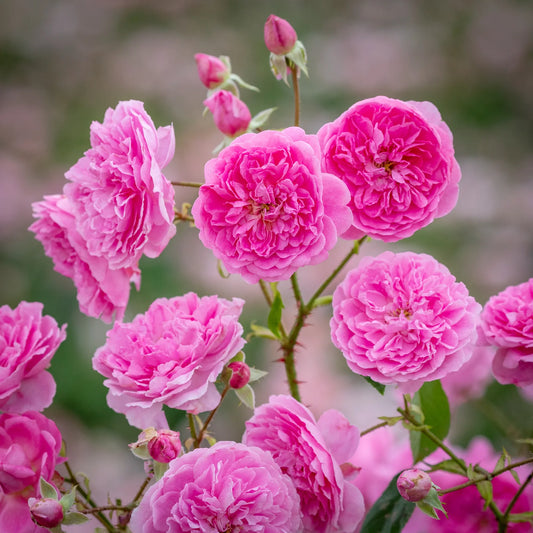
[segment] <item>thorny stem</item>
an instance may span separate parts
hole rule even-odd
[[[294,116],[294,126],[299,126],[300,118],[300,98],[299,87],[298,72],[298,68],[295,64],[290,64],[289,67],[291,71],[294,96],[295,113]]]
[[[533,470],[519,488],[509,503],[503,514],[503,518],[507,523],[511,511],[516,502],[527,486],[533,479]],[[530,460],[533,461],[533,459]]]
[[[197,182],[193,182],[183,181],[185,182],[179,181],[171,181],[172,186],[180,186],[196,188],[200,188],[203,183]]]
[[[200,445],[203,439],[208,427],[217,411],[222,403],[226,394],[230,388],[229,382],[225,387],[223,391],[221,392],[221,396],[219,404],[212,410],[207,418],[204,423],[194,442],[194,448],[198,448]]]

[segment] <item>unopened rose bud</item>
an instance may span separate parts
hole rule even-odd
[[[250,379],[250,370],[249,366],[245,363],[240,361],[235,361],[228,364],[228,368],[232,371],[232,375],[229,381],[230,387],[234,389],[239,389],[247,385]]]
[[[225,135],[229,137],[234,137],[242,133],[246,132],[251,120],[251,114],[246,104],[230,92],[225,90],[221,90],[216,92],[202,103],[212,112],[215,124],[220,131]]]
[[[230,76],[230,70],[226,64],[220,59],[214,56],[201,53],[195,54],[195,59],[197,64],[198,74],[201,82],[209,89],[213,89],[221,85]]]
[[[148,451],[148,444],[152,438],[156,437],[158,433],[154,427],[149,427],[140,433],[137,441],[128,445],[134,455],[139,458],[145,460],[149,459],[150,455]]]
[[[399,475],[397,482],[397,487],[400,494],[405,500],[412,502],[416,502],[424,499],[428,494],[432,487],[432,481],[429,475],[425,471],[415,468],[406,470]]]
[[[284,55],[290,52],[294,47],[297,40],[297,36],[296,32],[289,22],[273,14],[268,17],[264,27],[264,38],[267,49],[274,54],[279,55]]]
[[[62,521],[64,517],[63,507],[59,501],[51,498],[43,498],[39,499],[35,498],[29,498],[28,503],[32,520],[38,525],[47,528],[52,528],[58,526]]]
[[[157,436],[154,436],[148,443],[148,451],[152,459],[160,463],[168,463],[177,457],[178,457],[182,447],[179,432],[163,429],[164,430],[159,430]]]

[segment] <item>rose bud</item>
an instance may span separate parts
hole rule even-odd
[[[229,67],[220,59],[214,56],[201,53],[198,53],[194,56],[197,64],[198,74],[201,82],[209,89],[214,89],[220,85],[229,77],[230,73]]]
[[[297,36],[296,32],[289,22],[275,15],[271,14],[267,19],[264,28],[264,38],[267,49],[274,54],[279,55],[285,55],[293,49],[297,40]]]
[[[400,494],[405,500],[412,502],[416,502],[424,499],[428,494],[432,487],[432,481],[429,475],[425,471],[415,468],[413,468],[402,472],[398,478],[397,483],[397,487]]]
[[[47,528],[52,528],[58,526],[62,521],[64,517],[64,512],[60,501],[50,498],[43,498],[39,499],[35,498],[29,498],[28,503],[32,520],[38,525]]]
[[[250,370],[249,366],[245,363],[240,361],[235,361],[228,364],[228,368],[232,371],[232,375],[229,381],[230,387],[234,389],[239,389],[247,385],[250,379]]]
[[[160,463],[168,463],[177,457],[181,450],[180,432],[164,429],[158,431],[156,436],[152,437],[148,444],[148,451],[152,459]]]
[[[229,137],[233,137],[246,132],[251,120],[251,114],[246,104],[230,92],[225,90],[221,90],[216,92],[202,103],[212,112],[215,124],[220,131],[225,135]]]

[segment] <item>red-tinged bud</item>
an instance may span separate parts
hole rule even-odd
[[[160,463],[168,463],[177,457],[178,457],[182,447],[179,432],[164,429],[158,431],[156,436],[152,437],[148,444],[148,451],[152,459]]]
[[[296,32],[289,22],[273,14],[268,17],[264,27],[264,38],[267,49],[274,54],[279,55],[285,55],[293,49],[297,40],[297,36]]]
[[[432,487],[432,481],[429,475],[425,471],[415,468],[413,468],[402,472],[398,478],[397,483],[397,487],[400,494],[405,500],[412,502],[416,502],[424,499],[428,494]]]
[[[195,54],[195,59],[197,64],[198,74],[201,81],[208,89],[213,89],[219,86],[227,79],[230,74],[230,70],[226,64],[220,59],[214,56],[201,53]]]
[[[234,137],[247,131],[249,125],[252,118],[249,110],[245,103],[238,98],[229,91],[221,90],[216,92],[202,103],[212,112],[215,124],[220,131],[225,135],[229,137]]]
[[[38,525],[47,528],[52,528],[58,526],[62,521],[64,517],[64,513],[62,505],[58,500],[50,498],[43,498],[39,499],[35,498],[29,498],[28,503],[32,520]]]
[[[249,366],[245,363],[240,361],[235,361],[228,364],[228,368],[232,371],[232,375],[229,382],[230,387],[234,389],[239,389],[247,385],[250,379],[250,370]]]

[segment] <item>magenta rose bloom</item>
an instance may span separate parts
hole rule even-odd
[[[476,329],[481,307],[469,294],[465,285],[456,281],[447,268],[428,255],[409,252],[395,254],[388,251],[376,257],[364,257],[356,268],[349,272],[345,279],[336,289],[333,296],[333,316],[330,322],[332,341],[342,352],[351,370],[383,384],[401,384],[404,391],[412,392],[425,382],[439,379],[459,368],[471,357],[477,337]]]
[[[246,281],[254,283],[261,279],[272,282],[288,279],[299,267],[322,262],[336,243],[338,235],[346,230],[352,221],[348,206],[349,196],[346,186],[337,178],[320,170],[320,150],[316,136],[306,135],[302,129],[294,127],[279,132],[267,130],[257,134],[246,134],[239,137],[205,165],[205,183],[200,189],[192,210],[195,222],[200,231],[200,239],[206,247],[211,249],[229,272],[241,274]]]
[[[292,479],[300,497],[303,516],[304,531],[316,533],[350,533],[356,531],[364,513],[363,499],[359,489],[344,478],[344,470],[353,474],[354,467],[347,463],[357,447],[359,436],[357,429],[349,423],[342,414],[334,410],[326,411],[317,423],[309,410],[290,396],[279,395],[270,397],[269,403],[257,407],[252,418],[246,422],[246,430],[242,440],[248,445],[256,446],[270,452],[282,471]]]
[[[114,314],[117,319],[123,318],[129,297],[130,289],[130,282],[134,282],[138,290],[140,282],[140,273],[137,267],[110,269],[106,258],[91,255],[88,251],[86,242],[76,229],[76,222],[72,204],[64,195],[44,196],[44,200],[33,204],[34,217],[38,219],[29,228],[43,245],[45,252],[54,262],[54,269],[61,274],[72,279],[77,290],[77,295],[80,311],[91,317],[99,318],[108,323],[112,321]]]
[[[120,102],[114,110],[110,108],[106,111],[103,123],[92,122],[90,138],[91,147],[64,176],[71,182],[64,186],[64,193],[72,204],[76,222],[76,228],[86,245],[88,253],[92,256],[105,258],[110,269],[136,268],[141,256],[158,257],[176,231],[173,221],[174,191],[171,184],[162,173],[162,168],[166,166],[174,154],[174,134],[172,125],[156,129],[151,119],[144,109],[142,102],[131,100],[126,102]]]
[[[455,206],[458,195],[458,185],[461,175],[459,165],[455,159],[451,132],[435,106],[428,102],[405,102],[381,96],[357,102],[333,122],[324,125],[317,134],[323,151],[322,165],[324,170],[341,178],[349,187],[352,199],[350,205],[354,216],[353,225],[342,237],[359,238],[366,234],[390,243],[410,236],[416,231],[449,212]]]
[[[197,414],[214,409],[219,404],[220,396],[214,383],[226,364],[241,350],[245,343],[242,337],[243,329],[238,320],[245,301],[235,298],[230,301],[215,296],[199,297],[192,292],[180,297],[156,299],[146,313],[137,315],[130,324],[117,322],[107,334],[106,344],[96,351],[93,361],[93,368],[107,378],[103,384],[109,388],[107,397],[108,405],[117,412],[125,414],[130,424],[142,429],[153,426],[159,429],[166,427],[166,420],[162,409],[163,405]]]
[[[39,480],[42,476],[47,481],[51,480],[57,465],[64,461],[59,456],[62,443],[62,437],[55,423],[40,413],[29,411],[20,415],[4,413],[0,415],[0,532],[5,533],[39,533],[43,529],[32,522],[28,503],[28,499],[39,495]]]
[[[481,315],[484,334],[488,343],[497,347],[497,351],[493,360],[492,369],[494,375],[501,384],[514,384],[528,391],[533,392],[533,277],[528,281],[519,285],[508,287],[497,295],[491,297],[484,307]]]
[[[264,533],[298,533],[303,530],[298,496],[289,477],[283,474],[271,455],[258,448],[232,442],[219,442],[210,448],[199,448],[172,461],[163,477],[149,488],[138,508],[133,511],[130,526],[133,533],[156,533],[221,532],[226,531]]]
[[[66,324],[60,328],[52,316],[42,315],[43,304],[36,302],[29,303],[22,300],[14,310],[6,305],[0,307],[0,411],[8,412],[41,411],[51,404],[56,390],[55,380],[46,369],[50,366],[53,355],[66,337]]]

